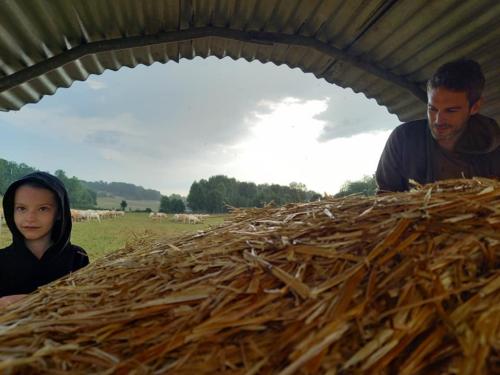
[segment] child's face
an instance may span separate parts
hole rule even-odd
[[[26,240],[31,241],[45,239],[50,239],[51,231],[57,214],[58,206],[53,192],[47,189],[31,187],[27,185],[23,185],[16,190],[14,202],[14,221],[18,229]]]

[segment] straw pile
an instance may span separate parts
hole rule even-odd
[[[221,373],[235,374],[392,373],[408,374],[423,373],[481,374],[500,372],[500,183],[491,179],[449,181],[422,187],[416,191],[367,198],[353,197],[275,208],[235,210],[231,219],[225,226],[180,239],[141,238],[126,248],[96,262],[83,270],[43,288],[18,304],[7,308],[0,317],[0,370],[9,373],[82,373],[188,374]]]

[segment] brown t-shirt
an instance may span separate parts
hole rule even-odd
[[[463,155],[454,152],[448,151],[440,147],[437,142],[433,142],[434,146],[432,151],[433,153],[433,172],[435,180],[441,180],[461,178],[474,178],[471,164],[465,160]]]

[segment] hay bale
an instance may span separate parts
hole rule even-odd
[[[46,286],[19,303],[6,309],[0,317],[0,370],[9,373],[56,373],[70,370],[74,373],[200,374],[207,373],[249,374],[378,373],[452,373],[469,374],[498,373],[500,357],[500,183],[491,179],[449,181],[425,186],[416,191],[365,198],[356,196],[274,208],[235,210],[230,222],[219,228],[174,240],[146,237],[74,274]]]

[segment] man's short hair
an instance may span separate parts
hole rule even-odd
[[[476,61],[468,59],[460,59],[458,60],[452,61],[440,66],[427,83],[427,91],[440,87],[443,87],[452,91],[466,91],[470,107],[481,98],[485,83],[485,79],[481,67]]]

